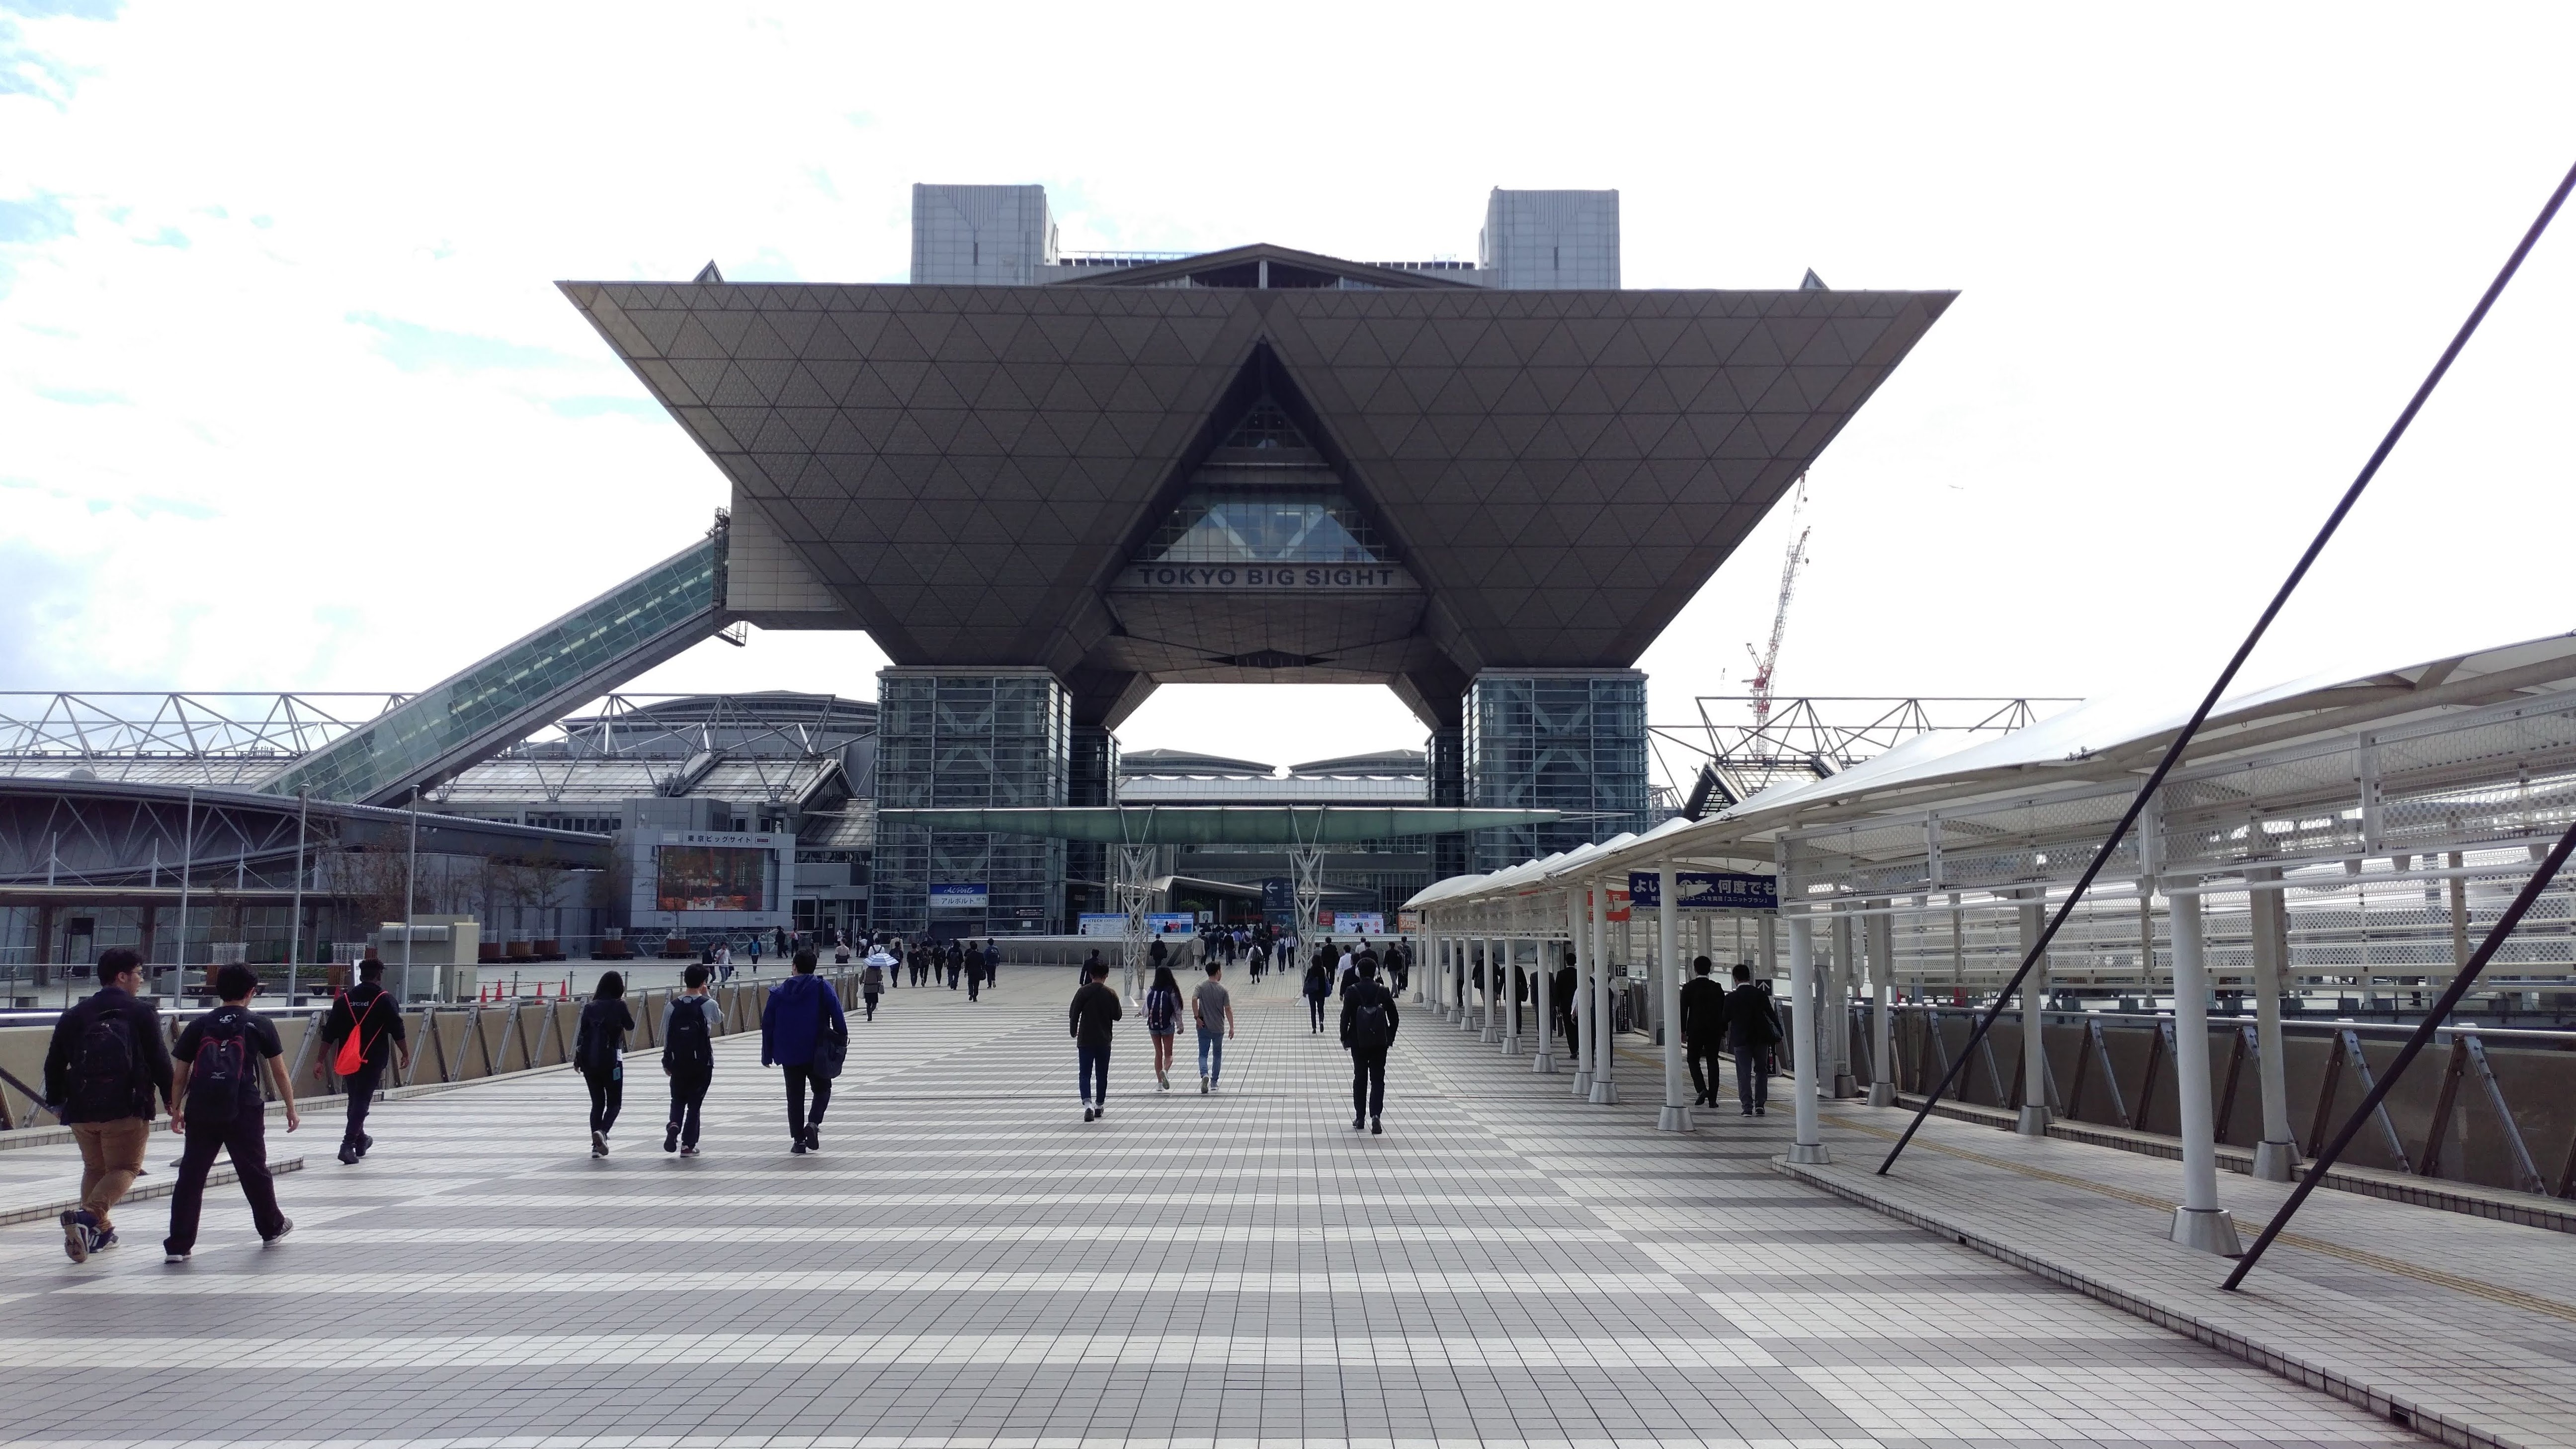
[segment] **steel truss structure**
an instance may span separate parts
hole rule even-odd
[[[90,778],[115,782],[248,788],[406,702],[412,696],[388,692],[0,692],[0,776],[61,777],[86,769]]]
[[[1780,783],[1803,783],[1832,776],[1923,734],[1994,736],[2025,728],[2052,710],[2079,702],[2064,697],[1808,696],[1784,699],[1747,696],[1695,696],[1696,723],[1649,726],[1649,738],[1660,768],[1684,796],[1681,811],[1696,818],[1702,811],[1728,808]],[[1755,717],[1767,705],[1768,719]]]

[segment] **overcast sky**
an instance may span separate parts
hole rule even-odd
[[[1261,240],[1356,257],[1472,255],[1488,187],[1618,187],[1628,287],[1787,287],[1811,266],[1833,286],[1957,288],[1962,297],[1812,470],[1811,542],[1778,677],[1783,693],[2087,695],[2215,667],[2576,154],[2570,6],[1352,6],[1252,12],[1178,6],[260,5],[0,0],[0,689],[417,689],[688,542],[727,495],[723,479],[553,288],[556,279],[686,278],[712,258],[732,280],[903,281],[912,181],[1045,183],[1069,249],[1199,250]],[[2537,254],[2249,672],[2249,681],[2410,659],[2572,628],[2573,218]],[[1166,688],[1121,737],[1283,762],[1419,742],[1420,726],[1382,689]],[[1690,719],[1692,695],[1737,692],[1769,619],[1786,537],[1775,514],[1644,657],[1657,722]],[[709,643],[631,688],[796,688],[872,697],[879,655],[862,636],[762,634],[745,650]]]

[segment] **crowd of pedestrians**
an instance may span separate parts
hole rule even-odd
[[[261,984],[247,965],[226,964],[213,975],[219,1005],[189,1023],[166,1048],[156,1009],[140,997],[142,964],[135,951],[117,949],[99,958],[100,989],[58,1018],[44,1064],[45,1093],[78,1142],[83,1167],[78,1206],[60,1213],[67,1254],[76,1262],[118,1244],[114,1210],[137,1178],[161,1107],[184,1142],[164,1249],[167,1262],[185,1262],[194,1249],[206,1182],[219,1155],[231,1158],[260,1239],[271,1244],[291,1231],[266,1164],[266,1084],[282,1104],[289,1133],[301,1125],[277,1027],[249,1007]],[[1325,939],[1313,943],[1299,983],[1313,1035],[1323,1032],[1327,1006],[1338,998],[1337,1040],[1352,1066],[1352,1128],[1382,1135],[1388,1058],[1401,1024],[1398,1002],[1412,963],[1401,945]],[[1237,1008],[1225,980],[1228,964],[1240,960],[1256,983],[1273,961],[1293,966],[1294,934],[1243,930],[1203,935],[1202,980],[1184,997],[1166,942],[1154,940],[1141,1004],[1158,1092],[1168,1092],[1184,1013],[1195,1031],[1200,1094],[1221,1092],[1226,1042],[1237,1034]],[[760,1019],[761,1066],[781,1072],[791,1155],[819,1152],[822,1124],[848,1052],[850,1025],[831,982],[817,974],[818,949],[795,949],[790,974],[767,992]],[[1769,987],[1735,964],[1730,988],[1715,981],[1710,957],[1698,956],[1681,991],[1678,1030],[1700,1106],[1718,1105],[1720,1053],[1733,1057],[1741,1112],[1763,1116],[1784,1030]],[[384,964],[370,959],[322,1018],[315,1074],[337,1074],[346,1100],[339,1161],[356,1165],[374,1144],[366,1129],[369,1107],[388,1067],[407,1068],[410,1052],[398,1004],[383,986]],[[702,1111],[716,1071],[714,1039],[727,1031],[722,1005],[709,991],[725,970],[720,959],[689,963],[662,1019],[661,1062],[670,1094],[662,1150],[692,1159],[700,1154]],[[912,941],[880,935],[863,938],[858,981],[866,1021],[874,1021],[885,991],[941,982],[975,1000],[998,979],[999,952],[992,943]],[[591,1153],[605,1158],[622,1105],[628,1039],[637,1027],[621,972],[603,972],[581,1010],[571,1062],[588,1090]],[[1098,950],[1091,951],[1066,1011],[1085,1123],[1105,1118],[1110,1059],[1124,1006]],[[1555,1028],[1576,1037],[1575,964],[1570,952],[1561,970],[1531,985],[1546,996]],[[851,941],[834,937],[835,959],[848,961]]]

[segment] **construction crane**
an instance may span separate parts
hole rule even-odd
[[[1798,572],[1804,563],[1809,529],[1802,521],[1807,496],[1805,475],[1802,471],[1793,486],[1795,491],[1789,525],[1796,530],[1784,559],[1773,624],[1766,649],[1758,652],[1746,644],[1754,666],[1750,679],[1752,725],[1746,740],[1758,747],[1764,739],[1772,709],[1774,675]],[[1740,801],[1739,787],[1731,785],[1714,758],[1703,767],[1681,809],[1681,817],[1699,821],[1713,803],[1730,806]]]
[[[1801,522],[1807,497],[1806,476],[1802,471],[1796,482],[1790,525],[1796,531],[1784,558],[1773,624],[1766,649],[1756,653],[1748,643],[1747,650],[1753,657],[1754,671],[1750,679],[1752,723],[1757,731],[1766,726],[1771,712],[1774,674],[1785,632],[1786,622],[1799,570],[1805,561],[1805,549],[1810,529]]]

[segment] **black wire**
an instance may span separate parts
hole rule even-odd
[[[2173,741],[2060,907],[2045,926],[2018,969],[1977,1024],[1967,1044],[1877,1170],[1880,1176],[1887,1173],[2000,1015],[2004,1001],[2018,991],[2059,930],[2196,735],[2236,675],[2505,289],[2576,186],[2576,168],[2571,166],[2487,289],[2345,492],[2192,715]],[[2025,1030],[2039,1030],[2039,1012],[2026,1001],[2021,1004]]]

